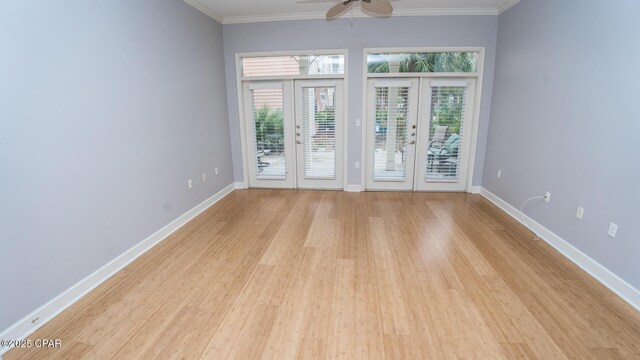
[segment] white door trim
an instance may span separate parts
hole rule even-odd
[[[346,150],[346,142],[348,138],[348,86],[349,58],[347,49],[321,49],[319,50],[293,50],[277,51],[255,52],[240,52],[235,54],[236,80],[238,107],[241,148],[241,153],[243,177],[243,181],[249,188],[249,168],[247,155],[246,151],[247,147],[247,141],[245,121],[246,116],[245,112],[244,95],[244,82],[254,80],[272,80],[325,79],[329,78],[334,79],[339,79],[344,81],[344,112],[345,116],[344,139]],[[304,75],[292,77],[283,76],[281,77],[244,77],[242,73],[242,60],[244,57],[275,56],[280,56],[283,55],[344,55],[344,74],[326,75]],[[346,190],[347,184],[348,151],[344,151],[344,185]]]
[[[429,78],[430,77],[471,77],[477,79],[473,119],[473,125],[471,129],[472,135],[470,148],[471,152],[468,162],[467,181],[467,185],[466,192],[472,192],[474,188],[473,185],[475,164],[477,152],[478,135],[480,110],[482,101],[482,93],[486,52],[485,47],[471,46],[464,47],[408,47],[364,48],[362,62],[362,82],[363,86],[362,103],[361,136],[362,140],[361,144],[362,160],[364,160],[366,155],[367,140],[366,139],[367,133],[366,118],[368,105],[367,104],[368,98],[367,83],[369,78],[383,78],[392,76],[396,78],[411,77]],[[368,74],[368,70],[367,54],[372,53],[415,52],[459,52],[461,51],[477,52],[476,69],[476,73],[411,73],[389,74]],[[366,166],[361,166],[361,190],[365,190],[366,178]]]

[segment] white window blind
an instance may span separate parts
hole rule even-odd
[[[336,129],[335,110],[336,94],[335,87],[306,87],[302,89],[302,123],[304,158],[304,174],[305,178],[316,179],[335,179],[336,175]]]
[[[427,152],[426,181],[459,181],[460,165],[460,157],[462,149],[462,137],[464,129],[464,116],[467,84],[437,83],[431,83],[431,110],[429,140]]]
[[[250,89],[252,102],[254,139],[256,163],[256,177],[259,179],[286,179],[287,173],[285,157],[284,134],[283,89],[281,84],[277,84],[272,86],[264,85],[254,87]]]
[[[405,181],[407,170],[407,123],[409,104],[409,94],[410,88],[406,86],[375,86],[375,108],[374,147],[373,176],[374,180],[391,181]]]

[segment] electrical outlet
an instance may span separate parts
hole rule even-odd
[[[501,178],[501,169],[498,169],[497,176],[497,178]]]
[[[188,188],[192,188],[193,185],[192,180],[193,179],[188,179]]]
[[[218,169],[216,166],[214,169],[215,174],[218,175],[219,173]]]
[[[578,207],[577,209],[576,218],[580,219],[581,220],[583,219],[584,209],[582,207]]]
[[[615,238],[618,228],[617,224],[613,223],[610,223],[609,229],[608,231],[608,235],[613,238]]]
[[[361,121],[360,119],[356,119],[355,122],[355,126],[359,127],[361,125]]]
[[[355,162],[355,168],[358,169],[360,168],[360,162]]]
[[[202,176],[202,181],[205,182],[206,182],[207,178],[207,177],[206,173],[203,173]]]
[[[551,193],[550,192],[546,192],[544,198],[544,199],[546,202],[550,202]]]

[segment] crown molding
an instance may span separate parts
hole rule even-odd
[[[498,15],[499,14],[500,14],[507,10],[515,5],[521,1],[519,0],[508,0],[497,8]]]
[[[223,24],[234,24],[301,20],[310,20],[325,19],[325,12],[286,13],[282,14],[257,15],[241,16],[229,16],[225,17],[212,10],[198,0],[182,0],[186,3],[190,5],[219,22]],[[498,15],[520,1],[521,0],[509,0],[498,8],[449,8],[427,9],[399,9],[393,11],[393,17],[423,16],[465,16],[480,15],[484,16],[491,15]],[[357,18],[370,17],[370,15],[363,13],[359,8],[353,11],[353,17]]]
[[[423,16],[457,16],[480,15],[499,15],[498,9],[478,8],[443,8],[441,9],[402,9],[394,10],[393,17]],[[302,20],[308,20],[325,19],[326,12],[307,12],[305,13],[275,14],[265,15],[243,16],[234,16],[224,17],[223,24],[232,24],[251,23],[281,21]],[[366,14],[358,9],[353,11],[353,18],[371,17],[371,15]]]
[[[269,22],[282,21],[301,20],[305,20],[324,19],[326,13],[322,12],[309,12],[305,13],[276,14],[264,15],[236,16],[225,17],[222,24],[235,24],[250,23]]]
[[[182,0],[186,3],[190,5],[196,9],[220,23],[224,23],[224,17],[211,9],[197,0]]]
[[[483,16],[492,15],[498,15],[497,9],[489,8],[438,8],[436,9],[402,9],[394,10],[393,16],[470,16],[479,15]],[[362,16],[370,16],[365,14]]]

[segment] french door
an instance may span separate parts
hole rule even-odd
[[[373,190],[461,191],[466,191],[471,146],[472,124],[476,82],[474,78],[458,80],[444,79],[423,78],[379,79],[369,79],[368,87],[366,189]]]
[[[413,186],[413,179],[416,137],[418,104],[418,79],[379,80],[368,80],[368,95],[367,128],[368,132],[367,141],[367,169],[366,188],[373,190],[411,190]]]
[[[343,137],[343,97],[342,80],[306,80],[302,81],[295,81],[295,112],[297,188],[327,189],[343,189],[343,177],[343,154],[344,148]]]
[[[292,84],[285,82],[256,82],[244,84],[245,96],[245,113],[247,136],[246,148],[250,187],[285,188],[293,188],[295,184],[294,159],[290,154],[294,149],[295,140],[293,134],[293,89]]]
[[[476,85],[475,79],[455,80],[437,80],[423,79],[422,84],[423,114],[419,126],[418,149],[416,163],[417,172],[415,178],[414,188],[419,191],[456,191],[461,192],[466,190],[471,152],[472,124]]]
[[[252,82],[244,84],[246,133],[246,148],[250,187],[278,188],[343,189],[344,172],[343,161],[344,153],[343,134],[344,98],[342,80],[289,80],[272,82]]]

